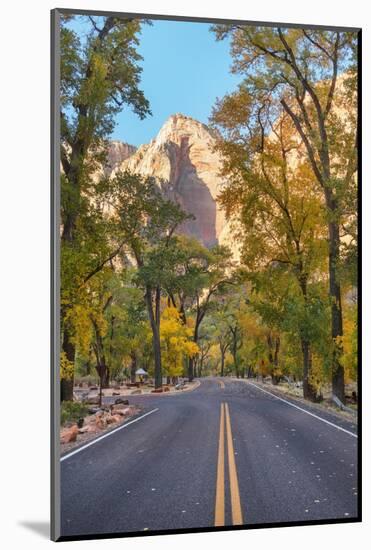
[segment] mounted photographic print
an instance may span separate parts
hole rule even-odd
[[[358,249],[360,53],[360,29],[57,9],[52,16],[52,539],[64,540],[360,521],[360,442],[356,431],[361,394],[359,351]]]

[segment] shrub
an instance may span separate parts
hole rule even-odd
[[[61,413],[60,422],[62,426],[68,422],[77,422],[79,418],[81,418],[87,415],[89,407],[85,404],[77,402],[69,401],[63,401],[61,404]]]

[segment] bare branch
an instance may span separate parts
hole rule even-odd
[[[291,118],[296,128],[306,147],[311,165],[314,172],[318,181],[323,188],[325,186],[324,179],[320,170],[317,164],[312,146],[307,136],[304,131],[296,114],[292,110],[284,99],[282,99],[281,102],[285,110]]]
[[[119,253],[124,245],[125,241],[123,241],[111,254],[96,266],[84,279],[84,284],[88,282],[93,276],[102,270],[104,266],[115,258]]]
[[[324,115],[326,119],[331,109],[336,85],[338,68],[338,55],[340,35],[338,32],[334,48],[334,53],[332,57],[333,63],[333,71],[331,83],[327,99],[327,103],[326,105]]]
[[[330,59],[332,59],[332,55],[322,46],[316,41],[315,41],[309,33],[304,29],[302,29],[302,31],[305,37],[316,47],[320,50]]]
[[[96,24],[92,16],[88,16],[88,18],[90,21],[94,29],[99,33],[103,32],[101,31],[103,30],[99,28]]]

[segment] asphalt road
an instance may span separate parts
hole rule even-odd
[[[226,525],[277,523],[357,517],[357,440],[355,426],[330,414],[302,405],[310,414],[272,396],[250,383],[225,379],[204,379],[195,391],[172,396],[134,396],[129,401],[141,404],[145,416],[61,461],[61,536],[94,535],[108,533],[204,528]]]

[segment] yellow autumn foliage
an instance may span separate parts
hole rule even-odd
[[[74,364],[66,358],[68,357],[66,355],[63,351],[60,356],[60,378],[64,380],[70,380],[73,378],[74,370]]]
[[[358,356],[357,335],[357,308],[355,304],[344,308],[343,323],[343,336],[341,340],[343,351],[342,363],[344,367],[345,383],[347,384],[357,379]]]
[[[160,335],[162,358],[162,365],[165,373],[169,376],[181,376],[183,369],[183,362],[184,358],[194,357],[199,351],[198,345],[192,341],[192,329],[182,323],[179,313],[175,307],[167,307],[163,312],[161,318]]]
[[[102,312],[91,307],[88,307],[84,304],[76,304],[69,309],[65,316],[65,320],[72,328],[73,337],[71,339],[75,345],[79,348],[81,354],[88,354],[93,335],[93,328],[92,319],[103,337],[107,331],[107,323]]]
[[[326,381],[325,373],[323,367],[323,359],[314,352],[312,355],[311,370],[310,368],[309,381],[311,387],[315,389],[318,395],[322,395],[322,389]]]

